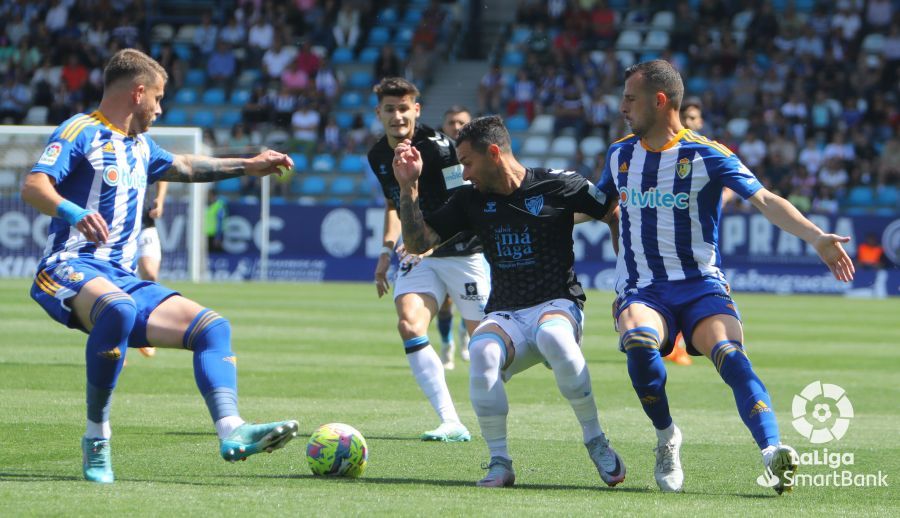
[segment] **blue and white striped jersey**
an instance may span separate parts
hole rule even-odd
[[[33,168],[31,173],[44,173],[52,178],[60,195],[83,208],[99,213],[109,226],[109,237],[106,243],[99,246],[87,240],[76,228],[71,226],[62,218],[54,217],[50,223],[48,241],[38,271],[57,263],[79,257],[107,261],[133,272],[137,249],[137,239],[141,229],[141,214],[147,185],[157,180],[172,164],[174,156],[161,148],[147,135],[130,136],[114,126],[98,110],[92,113],[76,115],[64,122],[53,132],[43,153]]]
[[[653,283],[707,277],[723,279],[718,242],[722,186],[727,187],[746,199],[763,187],[749,169],[726,147],[688,130],[683,130],[660,150],[649,150],[637,136],[630,135],[612,144],[608,150],[606,163],[598,188],[609,196],[618,198],[620,209],[620,234],[616,290],[620,294],[630,289],[645,287]]]

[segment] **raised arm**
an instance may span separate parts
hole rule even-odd
[[[425,221],[418,202],[418,180],[421,174],[423,165],[422,158],[418,150],[411,145],[410,141],[406,140],[397,145],[393,165],[393,172],[400,186],[399,206],[397,211],[401,224],[403,238],[407,251],[416,254],[421,254],[441,243],[441,238]]]
[[[293,168],[293,162],[289,156],[272,150],[267,150],[252,158],[219,158],[197,155],[175,155],[171,167],[162,176],[160,180],[186,183],[205,182],[211,182],[248,175],[260,177],[272,174],[281,174]]]
[[[849,237],[827,234],[799,212],[790,202],[763,188],[749,198],[752,204],[771,222],[783,230],[795,235],[814,247],[820,257],[829,268],[836,279],[846,282],[852,281],[855,271],[855,267],[841,244],[850,241]]]

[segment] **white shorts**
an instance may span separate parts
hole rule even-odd
[[[523,371],[539,363],[547,364],[545,359],[538,349],[536,343],[536,335],[541,317],[548,312],[561,312],[569,316],[577,325],[575,329],[575,339],[580,345],[583,333],[584,323],[584,313],[574,301],[560,298],[526,308],[514,311],[498,311],[487,314],[474,332],[473,337],[482,329],[491,324],[499,326],[510,339],[514,352],[512,360],[501,372],[503,380],[507,381],[515,374]]]
[[[463,319],[467,320],[480,321],[484,316],[484,308],[487,302],[490,289],[490,278],[488,266],[482,254],[475,254],[467,256],[441,257],[426,257],[416,264],[409,266],[410,263],[402,264],[398,270],[394,285],[394,298],[410,293],[426,294],[432,296],[440,308],[445,298],[448,294],[457,306]]]
[[[144,258],[154,259],[160,262],[161,258],[161,246],[158,233],[156,227],[143,228],[138,237],[138,253],[137,255],[139,259]]]

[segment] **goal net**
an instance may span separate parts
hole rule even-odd
[[[24,126],[0,125],[0,277],[31,277],[43,254],[50,217],[41,214],[20,199],[21,183],[41,154],[55,126]],[[205,251],[202,222],[205,202],[205,186],[201,184],[182,184],[170,183],[163,217],[156,221],[162,247],[161,278],[165,280],[191,279],[196,283],[202,279]],[[177,128],[157,127],[148,132],[160,146],[175,154],[184,153],[199,154],[204,153],[200,128]],[[155,187],[150,186],[151,193],[155,192]]]

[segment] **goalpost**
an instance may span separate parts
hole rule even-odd
[[[19,193],[22,181],[40,156],[55,126],[26,126],[0,125],[0,277],[30,277],[43,254],[50,218],[40,214],[21,200]],[[189,279],[193,282],[200,282],[205,277],[206,261],[206,242],[203,226],[207,184],[186,184],[170,183],[164,215],[157,223],[163,245],[163,265],[164,277],[170,279]],[[205,154],[201,129],[184,127],[153,127],[148,134],[162,147],[175,154]]]

